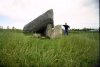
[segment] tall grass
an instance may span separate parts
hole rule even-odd
[[[71,33],[67,36],[63,35],[61,38],[55,39],[47,39],[35,38],[31,35],[25,35],[21,32],[11,31],[0,31],[0,66],[9,67],[96,67],[94,66],[98,64],[97,63],[99,56],[99,33],[87,33],[83,32],[75,33]]]

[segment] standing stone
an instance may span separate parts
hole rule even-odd
[[[46,36],[52,39],[54,38],[58,38],[62,36],[63,31],[62,30],[61,25],[58,25],[53,28],[51,27],[53,26],[49,25],[48,24],[46,32]]]
[[[61,25],[58,25],[54,27],[51,38],[57,38],[61,37],[63,32],[62,31]]]
[[[26,32],[30,32],[37,33],[44,34],[44,33],[46,30],[48,24],[49,24],[53,25],[51,26],[54,27],[53,14],[53,9],[51,9],[49,10],[35,19],[26,25],[24,26],[23,31]]]
[[[48,24],[46,30],[46,37],[49,37],[49,39],[52,35],[53,29],[51,24]]]

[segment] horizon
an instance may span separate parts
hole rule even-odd
[[[66,21],[68,25],[69,25],[71,29],[79,29],[88,28],[99,29],[99,0],[73,0],[75,1],[71,0],[58,0],[60,1],[54,0],[56,1],[52,0],[42,0],[44,1],[38,0],[8,0],[10,1],[5,0],[1,0],[0,3],[0,26],[3,26],[4,29],[6,29],[8,25],[10,29],[14,26],[16,29],[20,29],[22,30],[24,26],[25,25],[33,20],[45,12],[50,9],[53,9],[54,15],[54,25],[60,25],[65,24]]]

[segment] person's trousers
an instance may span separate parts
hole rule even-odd
[[[64,33],[66,35],[68,35],[68,30],[65,30]]]

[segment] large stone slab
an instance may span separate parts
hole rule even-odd
[[[53,14],[53,9],[51,9],[49,10],[38,17],[29,23],[24,26],[23,31],[26,32],[40,33],[45,33],[48,23],[49,24],[53,25],[51,26],[54,27]]]

